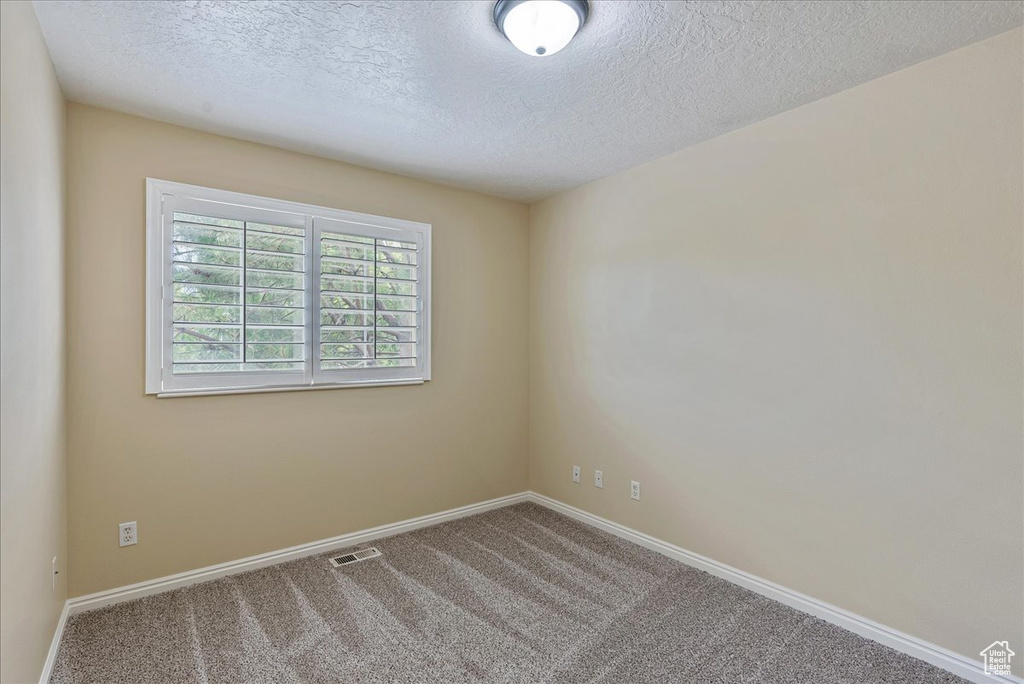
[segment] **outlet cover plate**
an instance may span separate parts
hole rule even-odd
[[[137,523],[133,521],[131,522],[123,523],[119,524],[119,546],[122,547],[137,544],[138,540],[137,531]]]
[[[595,487],[599,488],[603,488],[603,471],[599,470],[594,470],[594,483]]]
[[[577,484],[581,482],[581,466],[573,466],[573,482]]]
[[[631,481],[631,499],[638,501],[640,500],[640,496],[641,488],[640,483],[636,481]]]

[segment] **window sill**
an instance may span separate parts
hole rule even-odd
[[[187,390],[155,393],[157,398],[197,397],[223,395],[268,393],[341,389],[395,386],[422,385],[426,381],[421,378],[370,382],[344,383],[312,385],[231,388],[215,389]]]

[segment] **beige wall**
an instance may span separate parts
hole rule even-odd
[[[1022,31],[1015,30],[611,177],[563,193],[532,208],[530,242],[530,476],[533,489],[971,657],[997,638],[1023,645],[1022,322]],[[629,479],[642,481],[642,503],[629,500]],[[585,468],[584,485],[571,483],[572,464]],[[604,469],[604,490],[592,486],[594,468]]]
[[[72,103],[68,109],[68,383],[70,596],[77,596],[522,491],[527,485],[527,267],[528,207],[513,202]],[[147,176],[424,222],[433,223],[433,381],[420,386],[161,399],[144,395],[144,181]],[[117,524],[137,520],[140,544],[122,549],[117,546]]]
[[[64,101],[31,4],[5,1],[0,4],[0,407],[0,605],[0,682],[23,682],[38,680],[64,601],[65,520],[64,343]],[[51,559],[57,555],[60,571],[55,589],[51,583]]]

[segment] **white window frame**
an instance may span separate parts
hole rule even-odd
[[[161,397],[419,384],[430,380],[430,302],[431,224],[365,214],[156,179],[147,178],[146,339],[146,393]],[[175,375],[172,371],[172,262],[173,216],[175,211],[232,219],[255,221],[305,229],[305,357],[303,370],[275,372],[231,372]],[[417,366],[335,370],[320,370],[320,236],[324,228],[368,237],[416,243],[418,277]]]

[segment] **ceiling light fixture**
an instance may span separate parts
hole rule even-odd
[[[494,8],[494,20],[496,25],[514,46],[524,53],[533,56],[550,56],[564,48],[582,27],[588,16],[588,2],[584,0],[498,0]]]

